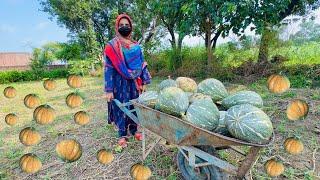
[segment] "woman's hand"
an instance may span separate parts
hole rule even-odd
[[[108,103],[109,102],[113,99],[114,99],[114,97],[113,93],[106,93],[106,98]]]
[[[147,85],[143,85],[141,89],[142,92],[145,92],[147,88]]]

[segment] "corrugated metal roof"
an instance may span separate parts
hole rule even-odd
[[[4,67],[19,66],[28,66],[31,61],[31,59],[32,55],[30,53],[26,53],[20,52],[22,53],[16,52],[0,52],[0,67]]]

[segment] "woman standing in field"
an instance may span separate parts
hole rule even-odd
[[[118,143],[121,147],[127,147],[128,129],[130,134],[134,136],[136,140],[142,140],[142,134],[137,131],[137,124],[122,112],[112,100],[113,98],[118,99],[121,103],[127,102],[132,99],[138,98],[139,94],[146,90],[146,85],[150,84],[151,78],[150,74],[147,69],[147,65],[144,60],[141,48],[137,42],[132,40],[131,35],[133,27],[131,18],[125,14],[121,14],[116,18],[115,28],[116,36],[110,41],[106,45],[104,53],[105,60],[104,65],[105,89],[107,102],[108,102],[108,123],[110,124],[114,122],[118,129],[119,138]]]

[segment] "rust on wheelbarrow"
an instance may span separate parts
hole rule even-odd
[[[268,144],[258,144],[246,142],[241,140],[229,137],[200,128],[188,122],[178,118],[170,115],[148,107],[140,103],[135,100],[131,100],[137,114],[139,120],[139,124],[145,128],[158,135],[162,137],[171,143],[180,146],[205,145],[210,145],[215,147],[234,146],[241,146],[245,145],[259,147],[266,147],[272,143],[273,137]]]

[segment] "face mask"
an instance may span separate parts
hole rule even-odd
[[[126,37],[130,34],[131,30],[131,28],[126,26],[122,27],[121,26],[118,30],[118,31],[122,36]]]

